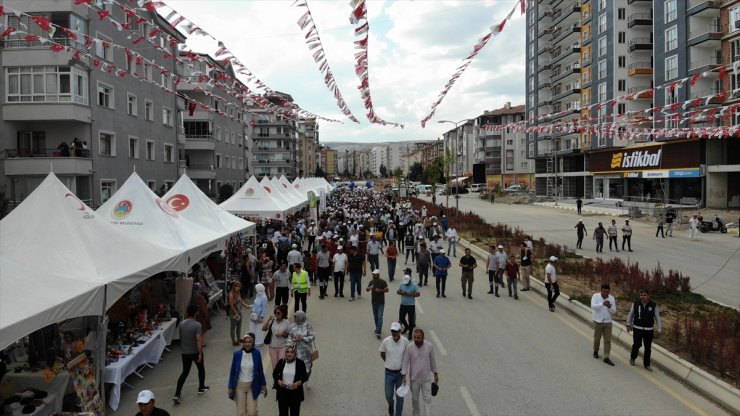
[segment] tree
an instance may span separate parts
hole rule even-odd
[[[317,162],[314,176],[317,177],[325,177],[326,175],[326,174],[318,163]]]
[[[417,162],[416,162],[410,166],[409,171],[407,178],[411,181],[419,181],[423,180],[424,170],[424,168],[421,163]]]
[[[222,185],[219,189],[218,198],[218,203],[224,202],[225,201],[233,195],[234,190],[232,186],[227,183]]]
[[[445,171],[444,162],[442,157],[438,157],[425,167],[423,171],[422,178],[425,183],[430,184],[434,187],[438,183],[445,183]]]
[[[344,172],[341,174],[346,178],[350,178],[352,176],[348,169],[345,168]]]
[[[403,170],[399,167],[397,167],[397,168],[393,170],[393,176],[400,179],[402,176],[403,178]]]
[[[373,173],[369,170],[367,170],[363,172],[363,178],[367,179],[372,178],[374,177]]]
[[[381,164],[379,168],[379,172],[381,177],[385,178],[388,177],[388,174],[386,166],[383,164]]]

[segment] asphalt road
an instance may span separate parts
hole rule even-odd
[[[588,231],[583,250],[576,250],[580,254],[591,258],[601,257],[605,259],[620,257],[625,261],[638,262],[643,269],[654,269],[659,263],[665,272],[669,269],[678,270],[691,278],[692,291],[699,293],[710,299],[740,309],[740,239],[729,234],[712,233],[700,234],[698,241],[690,241],[688,229],[674,229],[673,237],[655,237],[656,225],[639,220],[630,220],[633,229],[632,246],[634,252],[622,251],[618,253],[609,251],[607,239],[604,253],[595,253],[595,242],[591,239],[592,231],[601,221],[606,228],[614,217],[620,229],[619,240],[621,246],[621,227],[624,223],[624,218],[598,215],[586,213],[580,216],[574,211],[529,205],[492,204],[478,198],[478,193],[462,195],[459,202],[460,210],[474,212],[490,223],[500,222],[519,227],[537,239],[541,237],[548,241],[575,248],[577,239],[574,227],[579,218],[583,219]],[[449,206],[454,206],[456,201],[451,197]],[[445,203],[445,196],[436,199]]]
[[[591,328],[562,310],[548,313],[545,299],[533,292],[522,292],[518,301],[505,295],[499,299],[484,293],[489,289],[481,267],[477,272],[472,301],[461,296],[457,259],[453,259],[454,268],[448,280],[447,298],[435,299],[433,286],[422,288],[417,307],[417,325],[424,329],[437,354],[440,378],[440,393],[433,401],[433,415],[722,415],[728,413],[658,370],[650,374],[640,366],[628,366],[628,351],[614,344],[611,356],[617,367],[611,367],[591,357]],[[320,301],[315,293],[308,300],[308,315],[315,328],[321,357],[315,364],[312,385],[301,408],[303,415],[336,415],[381,416],[387,414],[383,390],[383,364],[378,354],[379,341],[374,337],[370,300],[368,296],[354,302],[332,297]],[[234,415],[236,406],[225,396],[232,348],[228,335],[228,321],[222,315],[213,317],[214,328],[205,335],[208,394],[196,396],[197,379],[194,367],[183,391],[183,404],[176,407],[170,401],[180,369],[180,347],[175,344],[159,365],[143,372],[144,380],[132,375],[128,380],[134,389],[122,388],[121,408],[112,415],[132,415],[136,413],[136,392],[146,388],[154,390],[158,404],[174,416]],[[396,279],[386,297],[383,337],[388,336],[390,323],[397,318],[399,297],[395,295]],[[267,398],[259,400],[259,413],[265,416],[278,414],[273,390]],[[262,347],[265,367],[270,368],[266,347]],[[407,399],[403,415],[411,415],[411,402]],[[384,277],[387,270],[385,260],[380,261]],[[404,265],[399,261],[399,274]]]

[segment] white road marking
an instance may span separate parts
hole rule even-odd
[[[419,314],[424,313],[424,312],[421,306],[419,301],[417,300],[415,303],[415,309]]]
[[[439,338],[434,330],[430,330],[429,332],[430,336],[436,345],[438,350],[441,355],[445,356],[447,355],[447,351],[446,350],[443,346]]]
[[[480,416],[478,409],[471,396],[468,390],[465,386],[460,386],[460,391],[463,398],[470,412],[471,416]]]

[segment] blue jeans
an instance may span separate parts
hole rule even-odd
[[[398,396],[394,393],[402,385],[402,376],[400,372],[393,372],[386,369],[385,372],[385,395],[388,405],[389,414],[393,414],[394,396],[395,396],[396,401],[395,416],[402,416],[404,398]]]
[[[358,272],[350,272],[350,297],[353,298],[357,295],[357,296],[361,295],[361,287],[362,271]]]
[[[380,334],[382,329],[383,321],[384,308],[384,304],[377,304],[373,303],[372,305],[374,324],[375,322],[375,333]]]
[[[452,257],[456,257],[456,241],[454,240],[448,240],[448,254],[454,256]]]

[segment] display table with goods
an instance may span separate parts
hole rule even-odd
[[[28,389],[32,389],[38,391],[47,392],[48,396],[41,400],[50,403],[47,399],[53,396],[59,407],[51,406],[54,412],[62,411],[62,400],[65,395],[73,392],[73,388],[70,376],[65,371],[55,375],[43,370],[32,371],[28,369],[17,372],[11,372],[5,375],[3,381],[8,381],[15,387],[16,391]]]
[[[108,402],[110,408],[116,411],[119,405],[121,387],[127,377],[134,373],[143,378],[137,370],[144,365],[158,363],[166,347],[171,341],[175,331],[176,319],[159,323],[152,321],[144,327],[129,329],[121,338],[121,343],[107,346],[106,365],[104,372],[103,382],[113,384]]]

